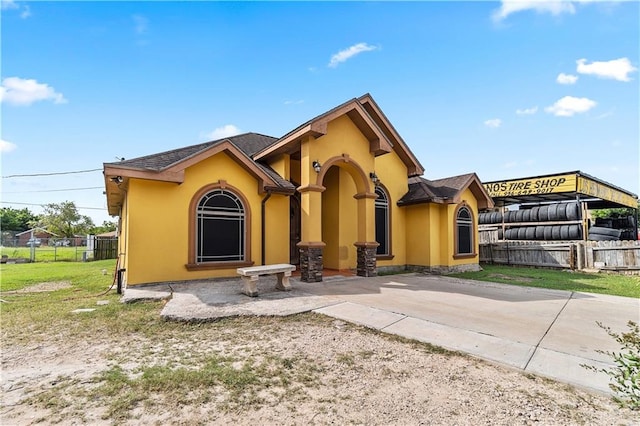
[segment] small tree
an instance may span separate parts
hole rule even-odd
[[[70,238],[76,235],[80,235],[88,233],[94,226],[94,224],[90,217],[79,214],[74,202],[70,201],[66,201],[59,203],[52,203],[44,205],[44,211],[37,225],[48,228],[47,230],[62,237],[66,237]]]
[[[117,223],[113,221],[103,221],[103,224],[99,226],[94,226],[90,231],[91,234],[100,234],[115,231],[117,228]]]
[[[31,212],[28,208],[16,209],[9,207],[4,207],[0,209],[0,226],[3,231],[13,231],[20,232],[28,230],[30,228],[30,224],[38,221],[39,217]]]

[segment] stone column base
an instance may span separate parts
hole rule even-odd
[[[355,245],[357,249],[357,276],[370,277],[377,276],[376,252],[379,245],[377,242],[356,242]]]
[[[325,247],[325,243],[321,242],[301,242],[297,244],[300,251],[300,261],[301,281],[306,282],[322,282],[323,260],[323,248]]]

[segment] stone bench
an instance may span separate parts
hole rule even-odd
[[[260,275],[277,275],[277,280],[276,289],[284,291],[288,291],[291,290],[289,279],[292,272],[297,268],[293,265],[287,264],[275,264],[271,265],[267,265],[239,268],[237,268],[237,273],[242,277],[244,285],[243,293],[254,298],[258,295],[257,284]]]

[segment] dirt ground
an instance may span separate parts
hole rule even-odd
[[[61,332],[35,339],[2,339],[2,395],[0,421],[2,425],[57,424],[92,424],[193,425],[197,424],[334,425],[352,424],[381,425],[528,425],[589,424],[598,425],[639,424],[638,414],[618,407],[610,398],[469,357],[445,352],[429,346],[400,339],[315,314],[305,314],[287,318],[240,318],[205,324],[170,326],[160,335],[141,330],[124,334],[109,330],[88,336]],[[155,366],[169,370],[182,368],[196,372],[214,358],[228,363],[227,378],[204,386],[197,384],[173,388],[172,383],[158,379],[154,386],[118,388],[106,380],[105,372],[125,374],[130,383],[144,376],[143,369]],[[268,379],[244,383],[234,373],[256,373]]]

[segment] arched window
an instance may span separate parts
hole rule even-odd
[[[474,244],[473,231],[474,229],[472,212],[468,207],[463,205],[457,210],[456,217],[456,255],[470,255],[474,254]]]
[[[379,255],[390,255],[390,235],[389,228],[390,230],[389,209],[389,198],[385,190],[380,186],[376,186],[375,192],[378,196],[375,201],[375,224],[376,240],[379,244],[376,254]]]
[[[246,219],[245,208],[242,201],[238,196],[226,189],[214,189],[200,198],[196,210],[195,263],[216,262],[237,262],[245,260],[246,244]]]

